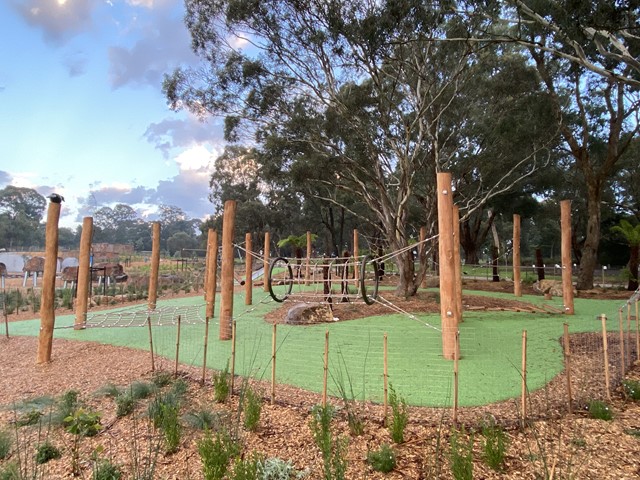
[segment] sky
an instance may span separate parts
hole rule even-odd
[[[195,66],[198,62],[190,47],[190,36],[183,22],[184,0],[0,0],[0,189],[9,185],[32,188],[45,196],[53,192],[64,195],[59,226],[74,228],[98,208],[123,203],[130,205],[145,219],[153,220],[160,204],[178,206],[191,218],[203,218],[214,212],[207,198],[209,179],[214,167],[214,160],[224,149],[222,119],[210,118],[203,122],[187,112],[174,112],[169,109],[161,89],[163,75],[180,66]]]

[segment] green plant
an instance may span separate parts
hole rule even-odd
[[[389,402],[392,412],[391,422],[389,426],[391,437],[394,442],[399,444],[404,442],[404,433],[408,420],[408,414],[406,401],[398,395],[392,385],[389,385],[390,394],[389,395]]]
[[[220,420],[219,415],[208,410],[202,410],[195,412],[189,412],[182,417],[183,422],[193,428],[200,430],[216,430],[215,426],[220,424]]]
[[[100,414],[96,412],[87,411],[82,408],[78,408],[75,412],[64,419],[66,430],[74,436],[71,447],[72,463],[71,461],[72,472],[74,476],[80,475],[80,450],[81,438],[95,436],[101,428],[100,421]]]
[[[169,392],[157,394],[149,404],[148,409],[148,414],[151,419],[155,428],[161,428],[164,418],[165,413],[168,407],[172,407],[179,408],[180,397],[170,390]]]
[[[129,393],[124,393],[126,394],[121,394],[115,397],[116,409],[116,417],[123,417],[133,412],[135,408],[136,402],[133,396]]]
[[[48,441],[45,442],[39,445],[36,450],[35,460],[37,464],[42,464],[46,463],[51,460],[55,459],[59,459],[62,455],[60,450],[54,445]]]
[[[463,429],[459,431],[455,429],[452,430],[450,438],[450,452],[451,472],[455,480],[473,480],[473,436],[469,434],[469,438],[465,442],[466,431]]]
[[[590,417],[594,419],[598,419],[602,420],[609,421],[613,419],[613,414],[608,404],[602,401],[598,400],[593,400],[588,403],[587,409]]]
[[[40,420],[43,415],[41,411],[35,409],[26,412],[21,415],[16,420],[16,425],[20,427],[25,426],[36,425]]]
[[[166,371],[158,370],[153,373],[151,381],[157,387],[161,388],[168,385],[172,382],[172,375]]]
[[[297,479],[302,475],[296,475],[296,470],[290,461],[285,461],[279,458],[269,458],[262,461],[260,470],[261,474],[261,480],[290,480],[295,474]]]
[[[168,404],[166,403],[161,405],[162,411],[162,420],[160,426],[164,436],[167,449],[167,453],[175,453],[179,447],[181,436],[181,428],[179,420],[179,404]]]
[[[314,441],[321,451],[323,459],[323,471],[325,480],[341,480],[345,478],[347,463],[347,439],[340,437],[334,437],[331,430],[331,425],[334,414],[334,408],[328,404],[325,406],[317,405],[313,407],[310,423],[310,427]]]
[[[250,431],[256,431],[259,424],[262,406],[262,399],[260,395],[249,386],[247,385],[244,391],[244,426]]]
[[[230,392],[230,377],[228,361],[224,369],[218,372],[214,372],[212,376],[212,380],[214,391],[214,398],[216,402],[220,403],[224,403],[229,396]]]
[[[503,467],[504,462],[508,445],[508,439],[503,429],[493,423],[482,427],[482,434],[484,439],[483,446],[483,453],[482,457],[484,462],[491,468],[496,471],[501,471]]]
[[[115,385],[111,383],[108,383],[96,391],[94,395],[100,396],[104,396],[114,398],[120,395],[121,393],[120,389]]]
[[[375,471],[386,473],[390,472],[396,467],[396,458],[394,450],[387,444],[383,444],[379,450],[371,451],[367,453],[367,461]]]
[[[364,431],[364,423],[362,414],[355,396],[352,379],[347,368],[347,364],[341,352],[339,352],[339,358],[341,367],[334,373],[332,371],[331,376],[342,399],[347,416],[350,433],[355,436],[363,435]],[[343,367],[346,374],[346,382],[343,373]],[[347,389],[347,382],[349,387]]]
[[[0,471],[0,480],[22,480],[22,476],[18,462],[8,462]]]
[[[205,437],[199,441],[197,445],[198,451],[202,461],[203,468],[203,472],[205,480],[222,480],[227,472],[230,461],[240,453],[240,446],[238,442],[231,437],[227,431],[223,429],[222,431],[217,432],[214,439],[210,432],[206,432]]]
[[[133,414],[132,419],[132,427],[130,439],[131,448],[130,453],[131,460],[132,478],[136,480],[154,480],[158,456],[161,450],[162,440],[155,432],[151,418],[146,423],[146,431],[141,433],[137,416]]]
[[[54,420],[58,423],[67,424],[67,418],[72,417],[73,415],[78,409],[80,405],[79,396],[79,392],[73,390],[69,390],[62,395],[56,402],[56,411],[54,415]]]
[[[249,459],[245,459],[237,458],[234,464],[233,473],[229,478],[231,480],[257,480],[263,478],[261,474],[261,460],[259,455],[254,452]]]
[[[640,400],[640,381],[634,380],[626,380],[622,381],[623,391],[626,398],[637,401]]]
[[[94,467],[93,474],[93,480],[120,480],[122,476],[122,472],[119,466],[115,465],[107,460],[101,460],[96,463]]]
[[[132,398],[136,400],[148,398],[155,390],[155,386],[150,383],[137,381],[132,383],[129,387],[129,394]]]
[[[0,430],[0,460],[8,457],[11,451],[12,441],[12,437],[10,433],[4,430]]]

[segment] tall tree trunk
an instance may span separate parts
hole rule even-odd
[[[411,250],[409,250],[404,252],[396,257],[396,262],[399,272],[399,282],[395,292],[395,295],[399,297],[408,298],[416,294],[420,283],[415,274],[415,269],[413,255]]]
[[[545,278],[544,263],[542,253],[540,248],[536,248],[535,250],[536,260],[536,269],[537,273],[538,281],[544,280]]]
[[[640,245],[630,245],[630,257],[628,265],[630,276],[627,289],[630,291],[634,291],[638,288],[639,284],[638,280],[639,270],[639,257]]]
[[[498,250],[496,246],[492,246],[492,281],[495,282],[499,282],[500,280],[498,268]]]
[[[601,200],[601,189],[592,182],[588,185],[587,194],[587,210],[588,214],[587,221],[587,228],[579,269],[576,288],[578,290],[588,290],[593,288],[594,271],[597,263],[598,246],[600,239],[600,232],[601,210],[600,204]]]

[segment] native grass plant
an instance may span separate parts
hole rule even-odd
[[[205,436],[197,444],[198,451],[202,462],[203,472],[205,480],[222,480],[228,472],[230,462],[240,454],[241,448],[239,441],[231,436],[225,428],[212,435],[209,431],[205,432]]]
[[[182,416],[182,421],[189,427],[199,430],[218,430],[220,425],[222,424],[221,414],[217,412],[213,412],[206,409],[202,409],[194,412],[189,412]]]
[[[52,423],[51,406],[47,415],[41,411],[36,424],[22,425],[19,421],[17,405],[14,405],[13,433],[15,442],[13,446],[13,451],[8,452],[13,458],[0,471],[0,480],[47,479],[46,463],[52,458],[59,458],[49,440]],[[33,405],[43,399],[40,398],[26,402],[34,412]],[[47,424],[43,423],[43,418],[47,418]],[[32,432],[35,427],[36,431]]]
[[[482,456],[484,463],[494,470],[500,472],[503,468],[509,442],[506,434],[502,428],[493,422],[483,424],[481,431],[483,439],[482,450]]]
[[[473,480],[473,435],[469,435],[466,440],[467,434],[464,428],[458,430],[453,428],[450,437],[450,453],[449,455],[451,472],[455,480]]]
[[[228,398],[230,394],[231,386],[231,382],[229,370],[229,363],[228,360],[224,369],[218,372],[214,372],[212,376],[212,380],[214,391],[214,398],[216,402],[220,403],[224,403]]]
[[[594,419],[598,419],[602,420],[609,421],[613,419],[613,413],[609,405],[603,401],[597,400],[593,400],[588,403],[587,410],[590,417]]]
[[[181,426],[179,420],[179,404],[162,404],[162,421],[160,427],[164,436],[166,447],[166,452],[170,454],[177,452],[181,438]]]
[[[58,448],[49,441],[47,439],[45,442],[39,445],[36,450],[35,459],[36,463],[40,464],[44,464],[52,460],[61,458],[62,454],[59,448]]]
[[[326,480],[344,480],[347,468],[347,456],[348,440],[344,437],[339,437],[333,434],[331,426],[335,411],[331,405],[327,404],[326,406],[317,405],[313,407],[311,414],[310,427],[314,441],[319,448],[321,452],[323,460],[323,478]]]
[[[69,424],[69,420],[80,407],[81,405],[79,397],[80,393],[74,390],[69,390],[61,395],[57,400],[53,417],[54,423],[64,425],[65,427]]]
[[[257,430],[259,425],[262,407],[262,398],[260,394],[249,385],[248,384],[243,388],[244,420],[244,425],[247,430],[254,432]]]
[[[248,459],[236,458],[233,467],[233,473],[229,476],[229,480],[255,480],[262,478],[261,471],[261,458],[255,451]]]
[[[138,480],[154,480],[156,467],[158,459],[162,446],[162,437],[156,434],[156,430],[153,425],[153,420],[149,417],[142,427],[136,415],[132,415],[132,429],[130,439],[130,448],[131,478]]]
[[[379,450],[370,451],[367,455],[367,461],[375,471],[386,473],[390,472],[396,467],[396,456],[392,447],[385,443],[381,446]]]
[[[624,396],[628,399],[636,401],[640,401],[640,381],[627,379],[622,382]]]
[[[8,457],[11,451],[13,441],[11,433],[5,430],[0,430],[0,461]]]
[[[92,473],[92,480],[119,480],[122,476],[122,471],[120,467],[112,462],[110,459],[101,458],[100,455],[104,452],[104,448],[102,445],[98,445],[92,453],[91,457],[93,462]]]
[[[152,376],[152,382],[157,388],[161,388],[167,386],[172,383],[172,377],[171,373],[163,370],[155,370]]]
[[[347,416],[347,420],[350,432],[353,436],[358,436],[364,433],[364,423],[362,411],[364,402],[359,403],[356,399],[353,386],[353,382],[346,365],[342,352],[339,352],[340,366],[335,372],[331,372],[331,376],[333,380],[339,395],[342,400]],[[343,367],[345,372],[343,375]]]
[[[408,414],[407,405],[405,399],[398,395],[391,384],[389,386],[389,402],[392,412],[392,417],[389,425],[389,429],[392,439],[395,443],[400,444],[404,442],[404,434],[406,426],[408,422]]]

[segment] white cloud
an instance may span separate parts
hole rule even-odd
[[[92,14],[97,4],[97,0],[74,0],[64,1],[38,0],[23,0],[13,5],[15,9],[29,25],[42,30],[45,40],[55,44],[62,44],[72,36],[91,29],[92,21]]]
[[[209,170],[212,165],[217,154],[211,152],[203,145],[195,145],[177,156],[175,160],[181,171],[196,171]]]

